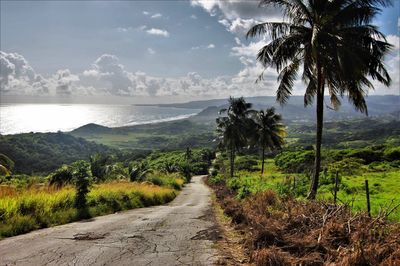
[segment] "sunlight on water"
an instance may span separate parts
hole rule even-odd
[[[12,104],[0,106],[0,134],[11,134],[27,132],[46,132],[69,131],[89,123],[94,123],[111,127],[123,126],[171,120],[188,117],[197,113],[200,110],[192,109],[159,107],[151,106],[113,105],[75,104],[71,105],[53,104]]]

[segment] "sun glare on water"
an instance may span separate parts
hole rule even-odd
[[[43,104],[27,104],[25,105],[21,105],[7,106],[7,108],[2,108],[0,116],[0,133],[14,133],[27,132],[27,129],[34,132],[45,132],[54,131],[55,128],[62,131],[68,131],[83,125],[95,121],[94,117],[95,115],[88,105],[77,105],[73,108],[69,105]],[[13,132],[9,132],[11,127]]]

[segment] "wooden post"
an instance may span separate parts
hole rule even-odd
[[[366,197],[367,201],[367,208],[368,214],[371,218],[370,205],[370,200],[369,191],[368,180],[365,180]]]
[[[335,180],[334,195],[334,203],[336,206],[337,199],[338,183],[339,176],[338,171],[336,171]]]

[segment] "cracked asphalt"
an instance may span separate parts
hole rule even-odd
[[[9,238],[0,241],[0,265],[136,265],[212,265],[218,258],[217,250],[212,246],[216,236],[216,226],[213,221],[211,208],[210,189],[202,182],[203,176],[194,176],[191,183],[186,185],[178,196],[168,205],[137,209],[109,215],[98,217],[88,221],[77,222],[35,231],[27,234]]]

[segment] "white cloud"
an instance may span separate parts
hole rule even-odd
[[[219,22],[225,26],[229,32],[236,34],[237,36],[244,37],[250,28],[255,25],[263,21],[252,19],[247,19],[237,18],[230,21],[226,19],[219,20]]]
[[[142,11],[143,15],[147,15],[151,14],[147,11],[143,11],[143,13]]]
[[[5,92],[10,91],[14,91],[17,93],[25,93],[29,94],[34,93],[30,90],[34,89],[29,85],[34,83],[37,75],[33,69],[27,61],[23,56],[17,53],[7,53],[0,51],[0,91]]]
[[[159,29],[155,28],[151,28],[151,29],[146,30],[147,33],[151,35],[163,36],[164,37],[169,37],[169,32],[166,30]]]
[[[158,13],[154,14],[150,17],[153,18],[161,18],[162,16],[162,14]]]
[[[130,29],[128,28],[122,27],[118,27],[117,30],[119,32],[123,32],[121,33],[126,32]]]
[[[396,50],[400,49],[400,37],[396,35],[389,35],[385,38],[387,38],[387,42],[388,42],[394,46],[393,49]]]
[[[244,56],[253,59],[255,59],[258,52],[266,43],[265,41],[261,40],[262,41],[254,42],[250,42],[250,43],[246,45],[241,43],[238,44],[238,46],[232,48],[231,56],[232,55],[239,57],[239,58]]]
[[[91,69],[84,71],[81,76],[81,85],[88,87],[93,87],[97,89],[101,92],[114,95],[119,95],[134,94],[135,85],[135,81],[132,77],[132,73],[128,72],[124,69],[124,66],[119,63],[119,59],[114,55],[104,54],[97,59],[93,64]]]
[[[149,48],[147,49],[148,53],[152,55],[156,53],[155,50],[151,49],[153,48]]]
[[[56,82],[56,86],[55,91],[57,95],[71,95],[73,90],[72,85],[75,82],[79,81],[79,77],[76,75],[71,74],[71,73],[69,69],[64,69],[66,70],[58,70],[54,77],[54,79]]]
[[[228,20],[232,20],[237,18],[250,19],[250,18],[259,20],[263,20],[269,18],[275,17],[276,18],[281,16],[278,10],[274,8],[258,8],[259,1],[248,1],[226,0],[191,0],[191,6],[199,6],[201,7],[213,16],[217,15],[219,13]]]
[[[208,49],[212,49],[216,47],[214,44],[211,43],[207,45],[203,45],[191,47],[191,50]]]
[[[192,19],[197,19],[197,16],[193,14],[189,17]]]

